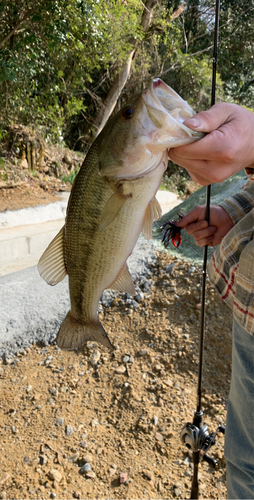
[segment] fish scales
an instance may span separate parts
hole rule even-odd
[[[101,212],[109,199],[115,191],[108,180],[99,176],[95,164],[98,160],[96,156],[94,149],[85,162],[84,175],[81,168],[79,181],[76,185],[80,188],[82,184],[83,197],[81,202],[75,191],[75,185],[73,192],[73,203],[70,203],[66,225],[66,240],[70,242],[70,251],[66,244],[66,263],[70,286],[71,312],[75,315],[82,315],[87,321],[95,318],[98,302],[104,289],[110,287],[132,250],[134,244],[141,231],[146,209],[149,202],[153,197],[159,186],[154,187],[153,177],[155,176],[154,171],[144,179],[132,181],[122,181],[124,192],[131,195],[113,222],[102,231],[98,230]],[[161,177],[165,168],[162,164],[161,171]]]
[[[184,119],[195,114],[188,104],[162,81],[158,79],[153,81],[147,90],[132,100],[109,121],[90,149],[75,180],[69,200],[65,225],[44,252],[38,264],[40,274],[50,285],[56,285],[68,273],[71,308],[58,331],[57,342],[61,348],[72,349],[80,347],[88,340],[95,340],[112,349],[112,345],[97,315],[98,304],[104,289],[110,288],[135,295],[135,289],[126,262],[133,249],[141,231],[149,239],[151,235],[152,221],[161,216],[161,210],[155,196],[167,165],[167,148],[188,143],[200,138],[202,134],[190,130],[183,123]]]

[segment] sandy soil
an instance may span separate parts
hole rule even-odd
[[[144,293],[136,307],[130,306],[119,295],[109,308],[101,308],[100,318],[116,348],[111,355],[106,349],[91,343],[78,352],[63,352],[54,345],[34,345],[21,351],[11,363],[3,359],[0,368],[0,499],[94,498],[135,499],[189,498],[192,475],[191,452],[181,443],[180,432],[185,423],[192,420],[196,405],[199,342],[201,270],[160,252],[155,266],[151,266],[152,288]],[[203,398],[204,421],[212,433],[220,423],[225,424],[230,377],[231,349],[231,312],[208,284],[207,291],[207,322],[204,357]],[[199,468],[200,498],[226,498],[225,460],[223,454],[224,437],[219,434],[210,454],[218,460],[218,469],[214,470],[204,461]],[[171,273],[170,264],[176,264]]]

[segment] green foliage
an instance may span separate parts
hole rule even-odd
[[[130,95],[144,88],[151,77],[160,76],[197,110],[204,109],[210,106],[214,17],[214,0],[186,0],[184,10],[172,20],[172,15],[182,4],[181,0],[161,0],[155,8],[152,23],[148,31],[144,33],[141,27],[141,19],[145,4],[139,0],[35,0],[2,0],[0,8],[0,101],[2,120],[16,121],[26,125],[39,127],[50,141],[64,141],[71,147],[87,149],[96,115],[109,90],[118,71],[134,44],[136,48],[131,75],[118,101],[116,109],[120,107]],[[236,102],[254,109],[254,5],[248,0],[221,0],[220,38],[217,83],[217,99]]]
[[[77,175],[79,170],[72,170],[69,175],[63,175],[61,176],[61,180],[66,183],[66,182],[70,182],[68,183],[73,184],[75,179]]]
[[[167,169],[163,177],[163,180],[160,189],[171,191],[176,193],[180,196],[184,196],[186,193],[187,186],[190,180],[190,176],[186,170],[180,167],[171,161],[169,161]]]

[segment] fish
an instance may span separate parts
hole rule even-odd
[[[109,120],[90,148],[76,177],[70,194],[65,222],[63,227],[44,252],[39,261],[38,268],[40,275],[48,284],[54,286],[68,275],[69,279],[70,309],[60,327],[57,337],[57,344],[60,348],[70,350],[80,348],[88,341],[94,341],[112,349],[112,344],[97,315],[98,304],[104,290],[108,288],[136,296],[135,288],[126,262],[132,251],[141,232],[147,239],[151,238],[153,220],[161,218],[161,208],[155,196],[168,163],[168,149],[190,143],[201,138],[203,134],[191,130],[183,124],[184,120],[192,116],[196,113],[177,93],[159,78],[152,81],[146,90],[130,99],[125,106]]]

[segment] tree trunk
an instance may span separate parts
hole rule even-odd
[[[118,99],[127,81],[130,74],[132,60],[135,54],[136,48],[136,43],[134,40],[132,43],[133,47],[129,53],[125,63],[122,66],[119,72],[115,78],[107,96],[104,102],[102,107],[97,116],[94,123],[95,130],[94,134],[94,138],[96,138],[104,126],[114,109],[116,105]],[[147,31],[150,25],[154,8],[157,4],[159,0],[147,0],[144,6],[144,10],[142,15],[141,24],[143,31]]]

